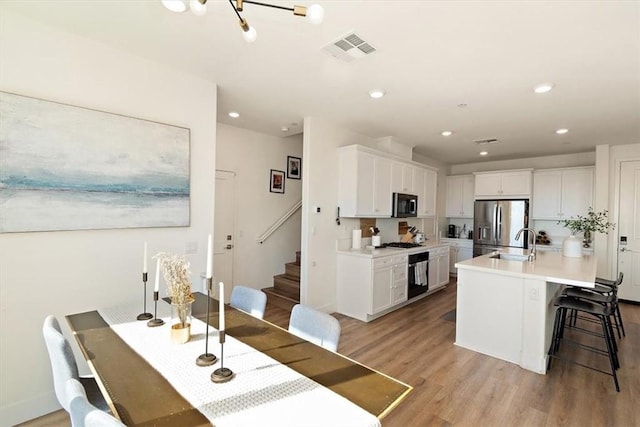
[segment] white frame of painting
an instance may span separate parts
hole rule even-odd
[[[156,227],[185,227],[190,225],[190,129],[147,120],[0,91],[0,225],[0,233]]]

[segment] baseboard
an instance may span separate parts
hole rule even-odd
[[[10,427],[39,417],[56,411],[61,409],[54,392],[52,391],[34,396],[30,399],[0,407],[0,427]]]

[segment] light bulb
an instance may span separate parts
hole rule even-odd
[[[554,88],[554,84],[552,83],[543,83],[538,85],[537,85],[533,88],[534,92],[539,94],[544,93],[546,93],[550,91]]]
[[[257,33],[255,29],[251,26],[250,25],[248,31],[243,31],[243,37],[246,43],[254,43],[257,37]]]
[[[186,11],[187,9],[187,4],[185,1],[181,0],[162,0],[162,4],[169,10],[173,12],[181,13]]]
[[[207,5],[200,2],[200,0],[190,0],[190,9],[193,14],[198,16],[202,16],[206,14],[207,9]]]
[[[307,10],[307,17],[310,23],[314,24],[318,24],[322,23],[324,15],[324,9],[318,4],[314,4],[310,6],[309,6]]]

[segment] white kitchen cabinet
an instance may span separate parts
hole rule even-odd
[[[442,242],[448,244],[450,249],[449,266],[449,272],[452,276],[457,274],[457,270],[455,266],[456,262],[461,262],[473,258],[473,241],[469,239],[454,239],[445,238],[441,240]]]
[[[347,217],[391,217],[391,160],[360,149],[357,145],[339,148],[339,175],[338,202],[340,209],[340,216]]]
[[[472,218],[474,214],[474,175],[459,175],[457,176],[447,176],[446,187],[446,197],[445,216],[448,217]]]
[[[594,172],[592,167],[580,167],[576,168],[538,170],[533,173],[532,219],[539,219],[554,220],[565,219],[579,215],[586,215],[593,202],[593,188]]]
[[[499,172],[479,172],[475,173],[475,199],[504,198],[531,198],[531,192],[532,170],[528,169],[526,170],[498,171]]]
[[[370,321],[395,306],[400,305],[407,301],[407,282],[408,254],[401,254],[374,258],[353,256],[346,254],[338,254],[337,272],[338,296],[338,312],[363,321]]]
[[[393,161],[391,165],[391,186],[392,192],[409,194],[418,195],[414,187],[414,171],[416,168],[412,165],[396,161]]]
[[[429,249],[429,291],[437,289],[449,283],[449,246],[442,246]]]
[[[427,168],[419,170],[423,172],[424,178],[420,178],[422,183],[424,181],[424,187],[422,191],[418,193],[419,198],[418,201],[418,217],[435,217],[436,213],[437,185],[437,171]],[[416,176],[418,170],[416,168]]]

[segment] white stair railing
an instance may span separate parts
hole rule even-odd
[[[257,241],[261,244],[269,237],[295,213],[301,208],[302,204],[302,200],[300,200],[281,217],[265,231],[262,235],[258,237]]]

